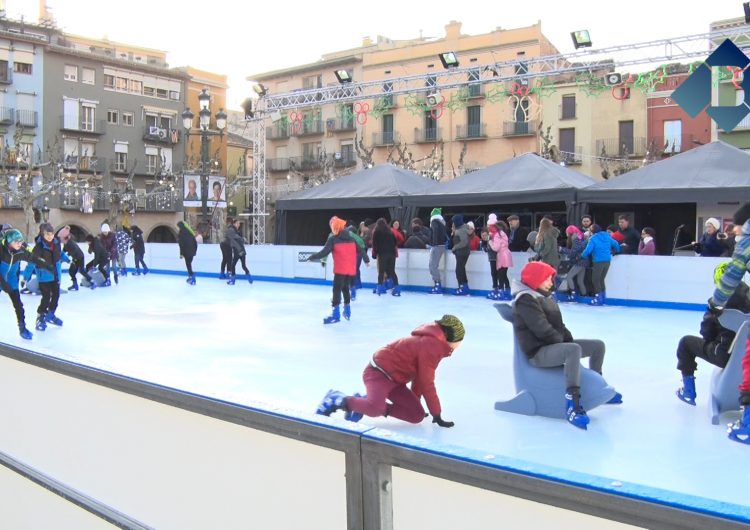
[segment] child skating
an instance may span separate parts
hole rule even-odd
[[[35,241],[35,245],[32,251],[33,256],[53,265],[53,270],[49,271],[43,268],[32,265],[26,267],[24,271],[24,278],[28,281],[31,276],[32,272],[36,272],[41,293],[41,300],[37,310],[37,318],[35,327],[37,331],[44,331],[48,323],[58,326],[63,326],[63,321],[56,316],[60,293],[61,261],[71,262],[69,258],[62,249],[62,245],[59,239],[55,237],[52,225],[44,222],[40,227],[40,231]]]

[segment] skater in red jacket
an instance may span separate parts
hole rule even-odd
[[[378,350],[364,370],[363,379],[367,392],[366,396],[347,396],[341,392],[330,389],[317,409],[317,413],[328,416],[339,409],[343,409],[347,420],[357,422],[365,415],[372,417],[390,416],[412,423],[420,423],[426,416],[420,400],[424,397],[433,422],[442,427],[452,427],[454,422],[443,420],[441,405],[435,386],[435,372],[441,360],[451,355],[460,345],[465,333],[463,324],[455,315],[444,315],[441,319],[421,326],[411,332],[411,336],[397,340]],[[407,383],[411,383],[411,388],[406,387]]]

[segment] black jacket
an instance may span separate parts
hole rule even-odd
[[[447,233],[445,221],[441,218],[432,217],[430,224],[431,235],[430,244],[432,246],[445,246],[447,239]]]
[[[729,353],[729,349],[736,334],[734,331],[725,328],[721,325],[717,316],[709,311],[706,311],[701,322],[700,333],[704,340],[704,353],[711,355],[718,351],[724,354]],[[724,308],[740,310],[744,313],[750,313],[750,288],[742,281],[726,304]]]
[[[141,229],[135,226],[132,230],[132,248],[135,254],[145,254],[145,243],[143,237],[143,233]]]
[[[627,245],[627,248],[622,251],[623,254],[637,254],[639,246],[640,241],[640,237],[638,232],[630,225],[625,231],[619,230],[619,231],[624,237],[623,245]]]
[[[424,233],[425,232],[421,229],[418,231],[413,231],[409,238],[405,241],[404,248],[413,249],[425,249],[430,243],[430,239],[429,235]]]
[[[187,229],[182,220],[179,224],[178,243],[181,257],[194,257],[197,252],[197,242],[195,237],[191,231]]]
[[[237,229],[233,225],[229,225],[226,230],[225,235],[225,241],[229,244],[231,249],[237,256],[241,256],[245,254],[244,239]]]
[[[100,263],[106,263],[110,260],[110,255],[100,239],[95,237],[92,242],[89,243],[88,253],[94,255],[93,260],[86,266],[96,265]]]
[[[84,256],[83,252],[78,245],[71,236],[68,240],[63,247],[64,251],[70,256],[71,260],[83,260]]]
[[[511,234],[509,234],[509,250],[512,252],[525,252],[531,246],[527,240],[529,234],[529,230],[523,227],[519,226],[515,231],[511,231]]]
[[[572,335],[565,325],[558,305],[553,295],[545,296],[514,280],[513,290],[515,297],[515,301],[513,305],[513,323],[515,334],[524,353],[530,358],[534,357],[541,347],[548,345],[573,341]]]
[[[384,228],[386,229],[376,229],[373,231],[372,242],[372,255],[373,259],[377,259],[378,256],[397,256],[397,250],[396,239],[389,227]]]

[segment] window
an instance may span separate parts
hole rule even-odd
[[[28,63],[18,62],[14,62],[14,72],[21,74],[32,74],[32,64]]]
[[[77,82],[78,78],[78,67],[74,65],[64,65],[64,80],[68,81]]]
[[[115,165],[114,170],[116,171],[125,172],[127,169],[127,152],[115,152]]]
[[[134,124],[134,114],[131,112],[123,112],[122,115],[122,125],[127,126],[133,126]]]
[[[434,116],[432,111],[426,111],[424,117],[424,141],[437,141],[437,122]]]
[[[168,116],[160,116],[159,123],[160,128],[167,130],[167,131],[172,128],[172,117]]]
[[[476,97],[481,95],[481,84],[472,84],[474,85],[469,85],[468,89],[468,93],[469,97]],[[478,81],[480,78],[480,69],[472,69],[468,75],[468,81]]]
[[[104,88],[107,89],[114,89],[115,87],[115,79],[114,75],[104,74]]]
[[[81,73],[82,83],[87,84],[91,84],[91,85],[95,84],[95,69],[83,67]]]
[[[121,91],[127,91],[128,89],[128,79],[123,77],[117,77],[116,80],[116,90]]]
[[[388,93],[393,92],[393,82],[389,81],[383,84],[383,92],[387,94],[384,98],[384,104],[388,107],[394,107],[394,102],[393,95]]]
[[[303,89],[307,89],[322,88],[322,75],[318,74],[319,75],[308,76],[303,78]]]
[[[158,125],[158,115],[154,114],[146,114],[145,117],[145,121],[147,126],[150,127],[157,127]]]
[[[322,148],[321,144],[317,142],[312,142],[308,143],[303,143],[303,158],[306,160],[318,160],[320,152]]]
[[[576,102],[575,95],[562,95],[561,119],[576,119]]]
[[[437,85],[437,77],[431,75],[426,78],[425,85],[427,87],[436,87]]]
[[[130,92],[133,93],[137,94],[141,94],[143,86],[143,85],[142,81],[136,80],[131,80],[129,81],[130,85]]]
[[[467,107],[467,137],[474,138],[482,136],[481,125],[481,107],[477,105],[478,106],[471,106]]]
[[[169,93],[170,99],[178,101],[180,100],[180,93],[177,91],[170,91]]]
[[[155,96],[155,88],[152,86],[148,86],[144,85],[143,88],[143,95],[146,96],[151,96],[151,97]]]
[[[566,128],[564,129],[559,129],[559,148],[561,152],[565,155],[569,153],[575,153],[575,128]]]
[[[394,140],[394,116],[391,114],[387,114],[382,116],[382,128],[383,144],[392,144]]]
[[[663,125],[664,129],[664,149],[666,153],[677,153],[681,152],[681,137],[682,125],[681,120],[666,120]]]
[[[117,125],[119,122],[119,112],[120,111],[111,109],[107,111],[107,123],[110,124]]]
[[[627,154],[630,155],[634,154],[634,122],[631,120],[627,121],[619,121],[619,155],[623,155]]]
[[[158,98],[167,99],[168,97],[168,90],[166,89],[161,89],[157,88],[156,91],[156,97]]]
[[[146,154],[146,172],[150,174],[155,174],[158,168],[158,155],[152,154]]]
[[[0,82],[7,83],[10,81],[10,72],[8,66],[8,61],[4,60],[0,60]]]
[[[354,147],[352,143],[344,144],[342,142],[341,149],[341,159],[343,163],[350,163],[356,160],[354,151]]]
[[[95,119],[95,107],[86,106],[82,106],[81,111],[81,130],[88,131],[94,131]]]

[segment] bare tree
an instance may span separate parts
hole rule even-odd
[[[366,169],[373,166],[373,157],[374,147],[367,149],[364,144],[363,140],[363,136],[359,136],[361,137],[356,138],[355,144],[355,150],[358,157],[362,163],[362,167]]]

